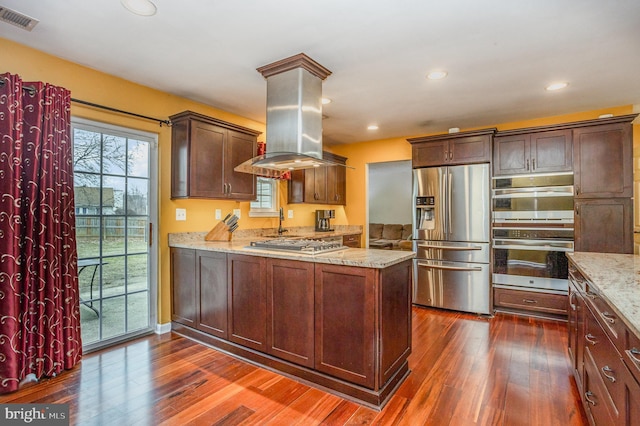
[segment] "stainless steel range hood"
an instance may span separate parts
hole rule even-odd
[[[267,79],[267,112],[266,135],[266,153],[245,162],[233,169],[237,171],[274,177],[278,177],[285,171],[339,164],[322,158],[322,81],[332,72],[302,53],[256,69]]]

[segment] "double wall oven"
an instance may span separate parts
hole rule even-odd
[[[573,173],[561,173],[559,174],[518,176],[514,177],[494,177],[492,188],[493,234],[493,275],[492,280],[494,287],[563,294],[567,294],[568,282],[568,266],[566,253],[573,251],[574,244],[573,193]]]

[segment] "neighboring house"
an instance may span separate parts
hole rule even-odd
[[[100,187],[79,186],[74,188],[75,194],[75,209],[76,215],[95,215],[100,214],[100,210],[102,207],[102,213],[107,215],[115,213],[114,208],[114,192],[113,188],[102,188],[102,202],[100,195]]]

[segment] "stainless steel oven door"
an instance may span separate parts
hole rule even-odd
[[[492,195],[493,219],[495,223],[573,223],[574,198],[572,185],[561,186],[518,188],[506,188],[494,189]]]
[[[490,285],[489,264],[482,264],[425,260],[414,259],[414,265],[415,279],[413,300],[415,304],[482,314],[490,314]]]
[[[567,291],[568,264],[566,254],[573,251],[573,241],[559,240],[535,240],[513,239],[501,239],[495,238],[493,242],[494,255],[493,262],[493,285],[509,285],[530,288]]]

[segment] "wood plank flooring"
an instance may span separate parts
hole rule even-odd
[[[390,425],[587,425],[568,363],[566,323],[499,314],[493,319],[427,308],[413,308],[413,352],[409,359],[411,374],[381,411],[373,410],[231,357],[172,333],[146,337],[106,350],[86,355],[79,366],[57,377],[27,386],[13,394],[0,396],[0,403],[69,403],[72,425],[348,425],[365,424]]]

